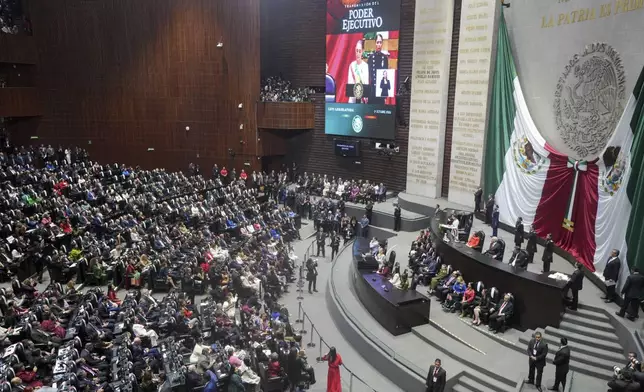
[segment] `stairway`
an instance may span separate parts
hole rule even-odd
[[[456,384],[452,387],[452,391],[457,392],[512,392],[516,389],[514,385],[505,384],[498,381],[479,372],[472,372],[464,371],[458,378]]]
[[[601,311],[586,308],[575,311],[566,310],[559,328],[547,327],[543,330],[538,329],[543,335],[543,339],[549,344],[549,353],[546,360],[551,363],[560,344],[560,337],[566,337],[571,351],[570,369],[577,372],[608,381],[613,376],[613,366],[622,364],[626,361],[625,352],[607,315]],[[519,339],[519,346],[526,347],[534,332],[528,329]]]

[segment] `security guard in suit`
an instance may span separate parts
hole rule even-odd
[[[382,34],[377,34],[376,39],[376,51],[369,55],[368,60],[368,64],[370,76],[370,90],[371,88],[369,103],[384,104],[385,100],[384,98],[376,97],[377,89],[377,70],[388,69],[388,56],[382,53],[382,47],[384,40]]]
[[[322,257],[326,257],[325,254],[325,241],[327,237],[327,235],[323,230],[320,226],[316,235],[317,249],[317,257],[321,256],[320,255],[320,251],[322,253]]]
[[[334,259],[337,254],[338,254],[340,242],[340,238],[338,234],[334,231],[331,238],[331,251],[332,249],[331,259]]]

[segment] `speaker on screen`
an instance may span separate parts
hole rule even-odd
[[[400,11],[400,0],[391,0],[378,2],[366,1],[347,1],[327,0],[326,71],[325,114],[325,134],[392,140],[395,139],[396,113],[396,97],[398,74]]]

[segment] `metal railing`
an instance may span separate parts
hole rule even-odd
[[[307,349],[313,349],[317,348],[317,355],[315,359],[318,363],[323,362],[322,358],[330,350],[331,346],[322,336],[311,319],[302,306],[305,282],[305,264],[308,259],[313,256],[316,243],[315,238],[305,251],[304,257],[296,268],[299,268],[299,278],[297,283],[298,301],[298,314],[293,327],[302,337],[302,346],[306,345]],[[342,390],[350,392],[378,392],[353,372],[345,364],[341,364],[341,376]],[[316,378],[322,379],[322,374]]]

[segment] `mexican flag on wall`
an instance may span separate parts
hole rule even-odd
[[[512,226],[520,216],[526,225],[532,225],[541,238],[551,232],[556,243],[592,271],[602,271],[612,249],[619,249],[622,262],[621,281],[630,273],[626,265],[644,267],[644,70],[640,75],[622,116],[612,137],[602,154],[595,159],[587,161],[576,160],[558,152],[546,142],[539,132],[531,117],[524,98],[515,66],[505,20],[501,14],[498,37],[497,54],[486,144],[484,183],[485,195],[493,194],[499,208],[501,221]]]

